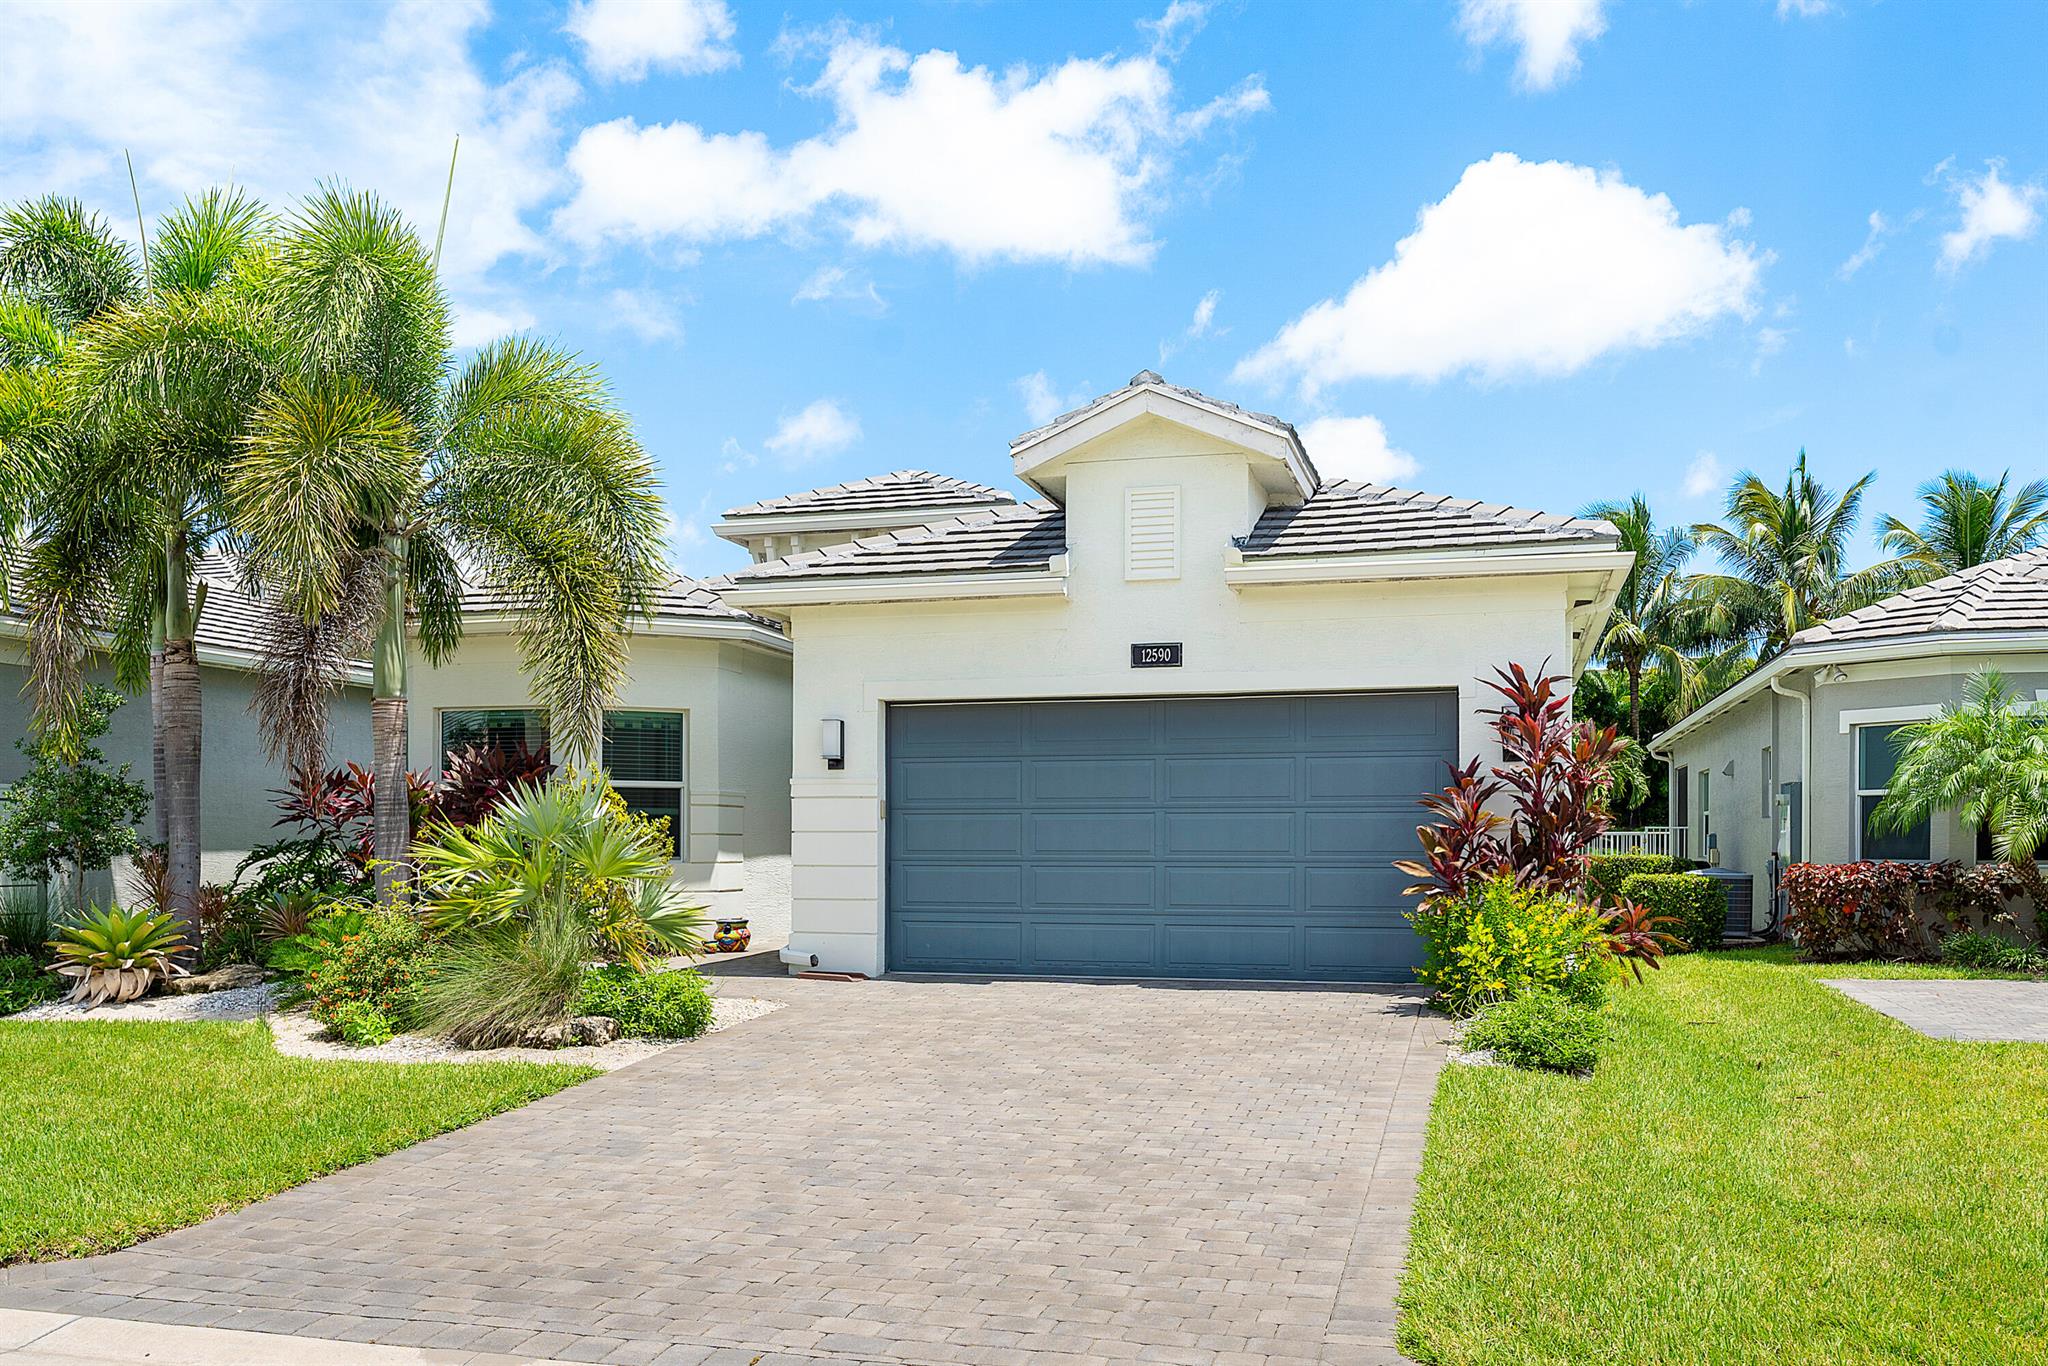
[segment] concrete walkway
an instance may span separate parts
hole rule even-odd
[[[1946,979],[1827,979],[1822,983],[1933,1038],[1985,1042],[2048,1042],[2048,983],[2033,981]]]
[[[788,1009],[490,1120],[114,1255],[0,1272],[0,1307],[439,1350],[436,1361],[559,1359],[683,1365],[815,1360],[1027,1366],[1138,1359],[1223,1366],[1264,1361],[1392,1362],[1393,1295],[1444,1029],[1412,991],[898,980],[842,985],[750,977],[745,993],[786,1000]]]

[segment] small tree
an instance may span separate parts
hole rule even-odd
[[[2048,934],[2048,889],[2037,860],[2048,840],[2048,708],[2017,698],[1997,670],[1985,670],[1969,679],[1962,705],[1946,704],[1932,718],[1902,727],[1897,733],[1902,748],[1888,793],[1871,814],[1870,825],[1879,832],[1900,832],[1941,810],[1956,809],[1966,830],[1988,829],[1998,858],[2007,864],[2036,904],[2037,930]]]
[[[73,908],[83,905],[85,872],[108,867],[115,857],[135,851],[139,842],[134,826],[147,814],[152,796],[147,786],[130,780],[130,764],[110,770],[96,742],[106,734],[113,714],[126,700],[120,692],[101,686],[89,685],[81,698],[72,746],[63,747],[49,734],[17,740],[16,747],[30,760],[29,772],[0,795],[0,860],[14,876],[49,880],[68,867]]]

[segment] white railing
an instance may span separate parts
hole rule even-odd
[[[1598,854],[1645,854],[1681,858],[1685,856],[1686,832],[1684,827],[1661,826],[1630,830],[1608,831],[1596,837],[1589,852]]]

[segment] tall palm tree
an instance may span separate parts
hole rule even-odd
[[[1694,576],[1691,583],[1700,601],[1697,623],[1704,636],[1725,643],[1747,643],[1768,659],[1804,628],[1867,605],[1903,587],[1908,580],[1897,562],[1886,562],[1853,572],[1847,570],[1848,552],[1864,495],[1876,475],[1866,474],[1838,496],[1809,473],[1806,453],[1802,448],[1781,490],[1774,490],[1752,471],[1740,475],[1728,494],[1723,522],[1695,525],[1699,545],[1718,554],[1727,572]]]
[[[1620,533],[1620,546],[1636,556],[1594,651],[1605,667],[1621,670],[1626,682],[1626,709],[1631,741],[1640,746],[1642,735],[1642,689],[1645,672],[1654,669],[1667,673],[1684,707],[1697,689],[1698,671],[1693,659],[1681,648],[1693,602],[1684,571],[1695,550],[1695,536],[1687,528],[1658,528],[1645,498],[1638,492],[1626,503],[1604,502],[1588,506],[1580,515],[1612,522]]]
[[[131,688],[148,676],[160,753],[157,795],[172,910],[196,946],[201,839],[201,679],[193,637],[211,585],[200,567],[208,552],[234,546],[223,482],[246,411],[261,386],[263,339],[246,317],[248,286],[266,256],[261,205],[235,192],[213,192],[188,202],[162,224],[138,294],[100,309],[72,332],[53,381],[63,438],[50,444],[36,527],[25,576],[31,595],[31,683],[43,725],[65,727],[82,694],[84,661],[110,635],[118,679]]]
[[[1988,669],[1970,678],[1962,705],[1944,704],[1933,718],[1903,726],[1896,735],[1902,751],[1887,794],[1872,812],[1871,824],[1880,831],[1900,832],[1940,810],[1956,809],[1966,829],[1989,829],[1996,853],[2027,889],[2043,921],[2036,927],[2048,935],[2048,885],[2036,860],[2048,845],[2048,708],[2016,698],[1997,671]]]
[[[647,612],[663,575],[663,513],[651,465],[595,370],[551,345],[517,338],[494,342],[458,366],[448,341],[448,309],[430,257],[402,217],[370,195],[327,189],[310,199],[282,230],[264,282],[262,312],[289,358],[255,409],[228,486],[255,576],[274,587],[287,613],[266,648],[268,683],[258,701],[273,748],[296,763],[317,754],[329,699],[352,652],[367,645],[373,668],[372,720],[377,791],[375,836],[380,896],[395,897],[411,836],[406,802],[408,622],[427,661],[444,661],[460,641],[463,573],[503,595],[516,619],[523,663],[557,746],[571,755],[596,755],[605,705],[624,672],[629,619]]]
[[[1981,564],[2017,555],[2048,540],[2048,480],[2037,479],[2009,492],[2010,471],[1989,486],[1968,471],[1950,470],[1920,486],[1917,496],[1925,510],[1918,530],[1887,514],[1878,523],[1879,543],[1905,563],[1915,581],[1929,581]]]

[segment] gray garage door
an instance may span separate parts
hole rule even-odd
[[[888,711],[888,967],[898,971],[1327,980],[1409,980],[1420,953],[1391,860],[1415,853],[1419,794],[1441,787],[1456,749],[1455,693],[1428,692],[1204,699],[895,706]]]

